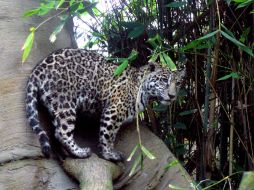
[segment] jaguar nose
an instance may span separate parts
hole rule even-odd
[[[169,93],[169,98],[172,99],[176,98],[175,97],[175,95],[170,95]]]

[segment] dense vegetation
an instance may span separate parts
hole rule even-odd
[[[254,64],[253,54],[254,38],[254,29],[253,0],[202,1],[142,0],[129,0],[109,1],[103,10],[97,8],[98,3],[91,1],[66,0],[51,1],[44,0],[39,8],[26,12],[25,16],[39,15],[43,16],[52,10],[58,10],[55,16],[49,18],[45,17],[46,21],[59,18],[59,25],[50,37],[50,41],[54,42],[58,34],[68,20],[75,17],[87,25],[89,32],[85,34],[89,40],[84,48],[96,48],[105,51],[119,63],[119,67],[115,74],[117,75],[130,64],[137,67],[151,61],[157,61],[168,66],[173,71],[184,64],[187,69],[187,74],[183,88],[180,92],[178,100],[170,108],[152,103],[145,114],[145,120],[154,132],[163,139],[168,146],[175,154],[188,171],[203,188],[216,181],[223,180],[209,189],[237,189],[244,171],[254,170],[254,162],[253,138],[254,132],[254,92],[253,88]],[[30,29],[30,33],[24,45],[23,62],[28,57],[36,32],[44,22],[39,25]],[[76,38],[83,38],[82,32],[76,32]],[[74,31],[78,31],[78,26],[75,26]]]

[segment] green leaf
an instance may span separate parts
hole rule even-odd
[[[253,50],[246,46],[240,46],[239,48],[241,49],[251,56],[254,57],[254,55],[252,51]]]
[[[184,46],[181,50],[181,51],[185,51],[189,49],[191,49],[198,46],[201,42],[202,41],[200,41],[196,39],[196,40],[193,41]]]
[[[156,62],[156,61],[158,58],[159,54],[158,53],[154,53],[151,57],[148,62]]]
[[[36,30],[36,28],[34,27],[30,27],[29,30],[31,32],[35,32]]]
[[[177,129],[186,129],[187,128],[185,124],[180,122],[176,122],[173,127]]]
[[[137,150],[139,146],[139,144],[137,144],[132,151],[130,155],[127,159],[127,161],[131,161],[132,158]]]
[[[231,74],[227,74],[229,75],[226,75],[216,80],[220,81],[225,80],[231,78]]]
[[[57,6],[56,5],[56,9],[57,9],[61,7],[65,1],[66,0],[60,0]]]
[[[143,34],[145,29],[144,25],[142,25],[137,27],[136,27],[131,31],[128,33],[128,38],[136,38]]]
[[[165,170],[167,170],[179,164],[179,161],[177,160],[173,160],[165,166]]]
[[[224,29],[226,33],[233,37],[234,37],[234,35],[227,27],[222,24],[221,25],[223,29]]]
[[[245,45],[233,37],[223,31],[221,31],[221,34],[226,38],[238,46],[245,46]]]
[[[172,71],[176,71],[177,69],[175,64],[171,58],[165,53],[163,53],[163,56],[166,62],[171,70]]]
[[[162,53],[159,54],[160,58],[160,63],[163,65],[167,65]]]
[[[24,63],[28,57],[32,48],[35,34],[35,32],[33,29],[28,36],[22,48],[23,52],[22,57],[22,63]]]
[[[204,36],[197,39],[198,41],[202,41],[208,39],[212,37],[220,31],[218,30],[215,31],[210,33],[209,33]]]
[[[241,77],[237,74],[239,73],[233,72],[232,72],[231,75],[232,78],[239,78]]]
[[[60,23],[61,24],[57,26],[50,36],[50,38],[49,38],[51,43],[54,43],[56,39],[56,36],[60,33],[63,28],[65,24],[65,21],[64,21]]]
[[[196,48],[202,49],[203,48],[209,46],[209,44],[205,44],[205,47],[204,45],[200,46],[198,46],[200,43],[212,37],[220,31],[218,30],[215,31],[207,34],[206,35],[199,38],[191,42],[181,49],[183,51],[185,51],[189,49]]]
[[[33,43],[34,37],[34,31],[31,31],[27,38],[26,39],[24,45],[22,46],[22,50],[26,49],[29,45],[30,46],[31,43]]]
[[[158,56],[160,56],[160,61],[162,64],[163,65],[167,65],[167,64],[164,58],[162,53]]]
[[[127,59],[130,61],[134,61],[137,57],[138,56],[138,52],[136,50],[132,50],[132,51]]]
[[[92,32],[92,34],[93,36],[101,38],[106,39],[105,36],[106,35],[98,32]]]
[[[128,59],[125,59],[122,63],[122,64],[118,66],[114,72],[114,76],[119,76],[127,67],[129,63]]]
[[[85,2],[85,7],[80,6],[81,5],[83,4],[80,4],[78,8],[77,11],[79,14],[83,14],[88,13],[92,16],[94,16],[94,12],[96,12],[97,8],[96,10],[96,6],[98,2],[94,2],[94,3],[87,2],[86,4]],[[98,14],[97,12],[96,14]]]
[[[70,7],[71,6],[75,3],[77,3],[75,1],[77,0],[70,0],[69,3]]]
[[[163,64],[168,66],[170,69],[170,70],[175,71],[177,70],[176,66],[172,60],[167,54],[163,52],[163,53],[160,54],[160,60]]]
[[[153,37],[148,39],[147,42],[154,48],[156,48],[158,46],[162,46],[163,41],[160,35],[158,34],[157,34]]]
[[[177,8],[187,5],[187,2],[172,2],[168,4],[167,3],[166,7]]]
[[[47,14],[50,10],[55,9],[57,5],[56,6],[57,1],[51,1],[47,0],[49,1],[41,1],[44,3],[41,3],[39,7],[36,9],[32,10],[28,12],[28,16],[32,16],[29,14],[36,14],[40,16]]]
[[[244,174],[241,181],[239,188],[239,190],[253,190],[254,184],[254,172],[252,171],[247,171],[249,172],[244,172]]]
[[[102,15],[100,11],[97,7],[93,7],[92,10],[95,15],[96,17],[97,15],[97,17]]]
[[[198,110],[196,109],[191,109],[193,110],[189,110],[181,112],[178,114],[181,116],[189,115],[194,113]]]
[[[99,43],[99,41],[95,38],[90,39],[85,45],[84,48],[91,48],[95,45]]]
[[[41,16],[45,15],[46,14],[51,10],[54,9],[54,1],[50,1],[49,3],[45,4],[41,4],[40,8],[39,6],[39,11],[38,15]]]
[[[221,34],[226,38],[232,42],[236,45],[241,49],[251,56],[254,57],[254,55],[251,49],[246,46],[242,43],[233,37],[232,37],[228,34],[223,31],[221,31]]]
[[[40,10],[39,8],[31,10],[30,10],[26,12],[25,12],[23,16],[25,17],[29,17],[35,14],[38,14]]]
[[[170,184],[168,185],[169,187],[170,188],[174,190],[185,190],[185,189],[175,185]]]
[[[211,43],[205,42],[204,44],[204,42],[201,44],[199,44],[194,48],[199,49],[207,49],[211,47]]]
[[[242,2],[237,6],[237,8],[241,8],[249,5],[253,3],[254,3],[254,0],[246,0]]]
[[[81,3],[74,3],[70,8],[70,12],[73,13],[77,11],[78,10]]]
[[[154,48],[156,48],[158,46],[153,38],[150,38],[146,41]]]
[[[231,72],[231,73],[222,77],[217,80],[219,81],[226,80],[232,77],[233,78],[239,78],[239,74],[235,72]]]
[[[141,149],[144,154],[150,159],[155,159],[156,157],[147,149],[142,145],[141,144]]]
[[[141,164],[142,156],[143,155],[139,155],[136,159],[133,165],[129,174],[129,176],[132,176],[134,173],[138,165]]]
[[[246,2],[246,0],[232,0],[236,3],[241,3]]]

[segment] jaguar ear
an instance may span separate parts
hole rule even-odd
[[[184,68],[180,68],[178,71],[178,76],[180,76],[180,78],[184,78],[186,74],[186,67],[182,67]]]
[[[162,70],[163,68],[164,67],[160,64],[161,63],[150,61],[148,63],[148,68],[150,72],[152,72],[158,70]]]
[[[150,72],[151,72],[155,71],[156,67],[156,63],[154,62],[149,62],[148,64],[148,68]]]

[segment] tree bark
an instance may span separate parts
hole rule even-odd
[[[37,62],[54,50],[62,47],[71,46],[71,41],[66,29],[60,34],[55,44],[51,44],[48,39],[58,21],[54,20],[42,27],[36,32],[34,45],[29,58],[22,66],[21,59],[21,48],[29,32],[29,28],[37,25],[45,19],[40,17],[26,18],[23,17],[24,12],[39,5],[39,1],[29,0],[10,0],[8,1],[0,0],[1,9],[0,14],[0,37],[1,41],[0,52],[0,164],[0,189],[61,189],[78,189],[77,183],[67,176],[61,168],[56,160],[50,159],[43,159],[37,137],[33,134],[26,121],[24,108],[25,108],[24,99],[26,82],[28,75]]]

